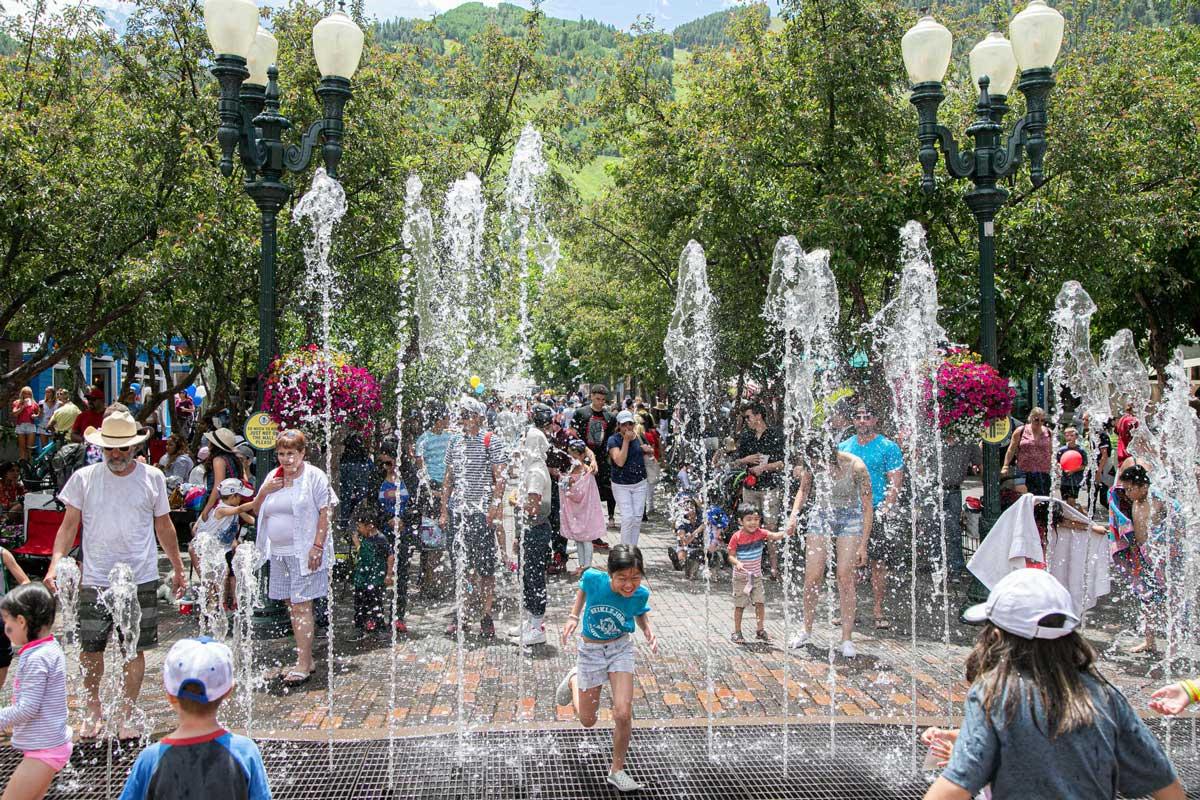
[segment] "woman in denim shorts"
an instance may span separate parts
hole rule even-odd
[[[799,514],[810,498],[814,499],[809,515],[805,539],[805,580],[803,600],[805,630],[790,643],[793,648],[805,647],[810,641],[815,617],[818,594],[825,581],[828,542],[836,542],[836,567],[841,617],[841,652],[844,657],[853,658],[856,654],[852,639],[856,609],[855,570],[867,564],[868,543],[873,521],[872,487],[868,468],[858,456],[838,450],[836,443],[831,443],[824,454],[810,460],[818,469],[816,475],[800,466],[800,488],[794,501],[787,531],[789,535],[795,532]],[[828,502],[821,496],[827,493]]]
[[[638,548],[624,544],[613,547],[608,556],[608,573],[590,568],[583,573],[569,620],[561,632],[564,645],[576,631],[580,632],[577,666],[570,670],[557,689],[556,699],[559,706],[572,706],[584,727],[589,728],[596,724],[601,691],[605,681],[611,685],[614,727],[613,761],[606,781],[620,792],[633,792],[643,788],[625,770],[626,755],[631,737],[634,652],[632,637],[635,625],[641,629],[652,652],[657,652],[657,641],[649,620],[649,588],[643,585],[644,569],[642,553]]]

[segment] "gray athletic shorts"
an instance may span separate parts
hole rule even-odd
[[[580,639],[578,653],[576,684],[581,692],[607,683],[609,673],[616,672],[634,673],[634,650],[632,638],[628,633],[617,638],[604,642],[593,642]]]
[[[307,575],[302,575],[299,556],[274,556],[270,557],[270,576],[268,590],[268,597],[273,600],[285,600],[294,603],[300,603],[326,596],[328,589],[328,570],[322,569]]]

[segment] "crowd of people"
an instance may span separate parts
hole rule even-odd
[[[170,585],[177,599],[188,586],[171,510],[184,493],[195,497],[195,536],[214,536],[231,566],[236,548],[248,545],[269,569],[268,597],[288,605],[296,656],[276,677],[284,686],[299,687],[314,674],[313,636],[323,620],[339,536],[353,552],[353,622],[363,639],[406,635],[411,559],[419,555],[419,597],[442,600],[458,580],[446,635],[495,638],[496,577],[502,569],[519,573],[522,619],[506,634],[525,648],[546,643],[547,576],[567,573],[580,584],[561,633],[564,644],[578,633],[578,660],[555,694],[587,728],[596,723],[603,683],[611,686],[614,750],[608,781],[621,792],[641,788],[625,767],[632,723],[633,633],[639,629],[656,651],[640,529],[659,500],[676,537],[662,561],[690,578],[728,575],[734,643],[747,642],[743,613],[754,605],[754,640],[768,642],[765,581],[790,580],[803,587],[801,631],[789,646],[802,649],[811,642],[822,587],[833,566],[841,656],[853,660],[859,571],[869,576],[874,629],[889,629],[889,580],[912,553],[905,499],[912,490],[901,444],[885,434],[881,410],[867,397],[849,397],[832,406],[823,434],[789,449],[769,407],[757,399],[728,409],[728,423],[704,431],[704,462],[678,443],[679,420],[661,400],[651,405],[635,397],[613,404],[606,386],[593,383],[585,396],[430,400],[401,429],[370,443],[353,434],[344,440],[336,473],[327,475],[303,431],[285,429],[275,439],[276,468],[256,487],[253,448],[227,427],[206,432],[194,458],[185,435],[172,435],[156,465],[141,452],[150,435],[126,406],[91,394],[86,410],[50,391],[41,405],[25,393],[13,404],[22,437],[60,434],[77,438],[88,456],[58,493],[66,509],[44,580],[33,584],[5,548],[0,553],[13,581],[0,605],[9,641],[21,650],[13,707],[0,711],[25,759],[9,781],[13,797],[40,797],[71,754],[61,649],[51,636],[61,562],[82,530],[79,634],[85,703],[79,737],[140,735],[132,720],[145,675],[145,651],[158,643],[159,548],[171,565]],[[1094,665],[1095,654],[1076,629],[1085,610],[1047,569],[1022,569],[1005,576],[966,618],[985,626],[966,669],[973,686],[962,731],[929,730],[924,739],[948,765],[929,797],[968,797],[987,784],[1000,796],[1018,796],[1026,778],[1005,765],[1037,735],[1047,736],[1063,762],[1064,787],[1078,767],[1100,785],[1172,798],[1178,783],[1156,742]],[[1147,464],[1133,452],[1138,421],[1128,412],[1107,429],[1095,430],[1086,415],[1058,437],[1037,407],[1014,432],[1002,462],[1006,505],[1023,495],[1043,500],[1054,484],[1061,500],[1090,517],[1107,509],[1109,526],[1082,525],[1110,540],[1113,564],[1140,602],[1146,638],[1138,649],[1153,650],[1168,599],[1163,556],[1172,501],[1152,485]],[[232,689],[232,656],[217,642],[184,639],[173,647],[162,670],[165,688],[180,719],[179,729],[139,757],[123,797],[165,796],[148,788],[191,776],[206,762],[222,766],[198,779],[245,787],[251,797],[270,796],[257,748],[215,722],[220,702]],[[960,523],[964,481],[981,466],[978,444],[948,441],[939,472],[944,524],[921,526],[922,566],[958,581],[968,576]],[[136,656],[125,664],[125,695],[112,721],[99,701],[105,655],[115,624],[104,598],[119,563],[131,569],[141,613]],[[1156,693],[1155,710],[1176,714],[1200,692],[1188,681]],[[9,515],[20,508],[20,473],[0,466],[0,501]],[[1107,753],[1096,741],[1123,743],[1112,764],[1101,764]],[[989,724],[1000,718],[1013,734],[997,738]],[[1043,541],[1055,517],[1036,517]],[[228,604],[234,590],[232,570],[221,587]],[[1027,673],[1037,678],[1030,686],[1011,683]],[[39,444],[21,438],[23,458]]]

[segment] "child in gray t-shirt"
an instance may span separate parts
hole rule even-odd
[[[944,771],[926,794],[926,800],[968,800],[989,785],[992,798],[1028,798],[1074,800],[1151,796],[1157,800],[1183,800],[1184,792],[1163,750],[1120,692],[1095,669],[1096,652],[1074,629],[1080,623],[1066,589],[1045,570],[1025,569],[1012,572],[997,583],[986,602],[966,610],[965,620],[986,623],[967,662],[967,677],[973,684],[968,694],[964,719],[959,733],[929,732],[925,738],[937,755],[950,740],[956,740]]]

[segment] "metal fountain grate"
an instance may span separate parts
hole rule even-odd
[[[473,734],[467,740],[465,757],[460,765],[456,758],[457,739],[453,735],[398,739],[395,745],[394,785],[389,785],[389,748],[387,740],[335,742],[331,769],[327,742],[264,741],[260,743],[274,798],[278,800],[400,800],[434,798],[577,800],[620,797],[604,783],[611,739],[608,731],[557,730]],[[922,798],[928,783],[913,771],[910,727],[838,723],[836,756],[829,757],[829,727],[822,725],[790,726],[790,758],[784,775],[782,726],[741,726],[717,728],[712,762],[706,758],[706,731],[703,727],[635,728],[629,770],[646,788],[635,797],[658,800],[692,798],[870,800]],[[93,800],[118,797],[136,752],[127,750],[114,757],[111,783],[107,778],[105,747],[87,744],[76,749],[71,770],[58,778],[47,796],[53,800]],[[1187,745],[1176,748],[1176,765],[1187,786],[1200,785],[1200,760]],[[10,749],[0,754],[0,775],[7,776],[16,765],[18,754]]]

